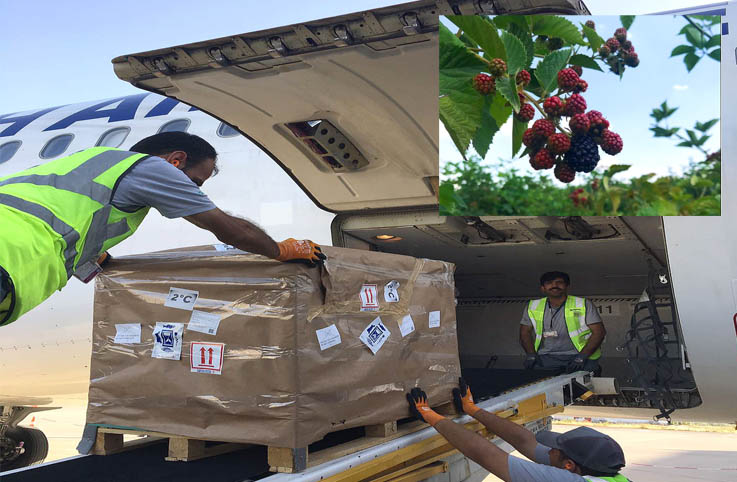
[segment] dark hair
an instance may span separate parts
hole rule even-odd
[[[541,286],[548,282],[552,281],[559,278],[563,279],[566,285],[570,285],[570,278],[568,274],[563,272],[557,271],[550,271],[552,272],[547,272],[543,274],[540,278],[540,284]]]
[[[578,463],[562,450],[558,449],[560,453],[561,458],[568,459],[574,462],[577,466],[581,472],[582,476],[588,475],[596,477],[607,477],[616,476],[618,473],[607,473],[594,470],[583,466]]]
[[[145,138],[130,147],[129,151],[147,154],[154,156],[158,156],[170,153],[177,150],[184,151],[187,155],[187,167],[193,167],[208,159],[217,159],[217,153],[213,146],[199,136],[179,131],[172,131],[159,133]],[[218,172],[217,166],[215,166],[214,175]]]

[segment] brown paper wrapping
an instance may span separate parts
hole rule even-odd
[[[325,247],[328,258],[323,269],[279,262],[239,251],[217,251],[211,246],[206,246],[118,258],[97,277],[94,310],[93,346],[87,423],[163,432],[200,439],[261,444],[285,447],[303,447],[332,431],[395,420],[409,416],[405,393],[419,385],[428,393],[432,406],[448,402],[461,370],[457,348],[453,269],[450,263],[375,252]],[[199,291],[195,310],[219,314],[221,321],[216,336],[185,329],[193,312],[163,305],[171,287]],[[155,322],[185,323],[180,361],[152,358]],[[223,369],[220,375],[191,372],[189,344],[196,341],[225,343]],[[375,356],[359,339],[361,333],[378,315],[392,334]],[[142,323],[141,344],[115,344],[116,323]],[[364,283],[377,284],[380,310],[362,313],[359,292]],[[341,337],[341,344],[321,351],[315,331],[335,323]],[[394,279],[400,283],[398,303],[384,302],[384,286]],[[416,331],[402,338],[397,322],[408,313],[412,315]],[[441,311],[440,328],[429,328],[429,311]]]

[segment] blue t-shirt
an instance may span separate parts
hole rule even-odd
[[[121,179],[115,192],[112,201],[113,206],[124,211],[129,212],[145,207],[152,207],[168,218],[174,218],[183,217],[215,209],[215,205],[185,173],[162,158],[156,157],[151,157],[142,161]]]

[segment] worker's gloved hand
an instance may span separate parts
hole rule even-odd
[[[588,360],[588,355],[582,354],[584,353],[579,353],[575,358],[568,363],[567,368],[567,372],[570,373],[578,371],[584,370],[585,365],[587,358]]]
[[[406,396],[409,403],[410,413],[417,418],[426,422],[433,426],[441,420],[445,418],[431,409],[428,404],[426,393],[418,387],[411,390]]]
[[[112,256],[106,251],[100,255],[100,256],[97,261],[98,265],[103,268],[112,260]]]
[[[458,413],[465,413],[472,416],[481,409],[475,405],[472,394],[464,379],[459,377],[459,387],[452,390],[454,404]]]
[[[276,243],[279,249],[279,254],[276,259],[280,261],[301,262],[306,263],[312,266],[323,263],[326,257],[322,252],[320,246],[309,240],[297,240],[292,237],[281,242]]]
[[[533,369],[536,364],[539,363],[539,358],[537,354],[533,354],[528,354],[523,364],[524,368],[529,370]]]

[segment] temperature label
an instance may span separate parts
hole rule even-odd
[[[225,344],[221,343],[192,342],[190,348],[191,371],[198,373],[207,373],[220,375],[222,372],[224,348]]]
[[[198,291],[195,291],[177,288],[170,288],[170,291],[163,306],[192,311],[199,294]]]

